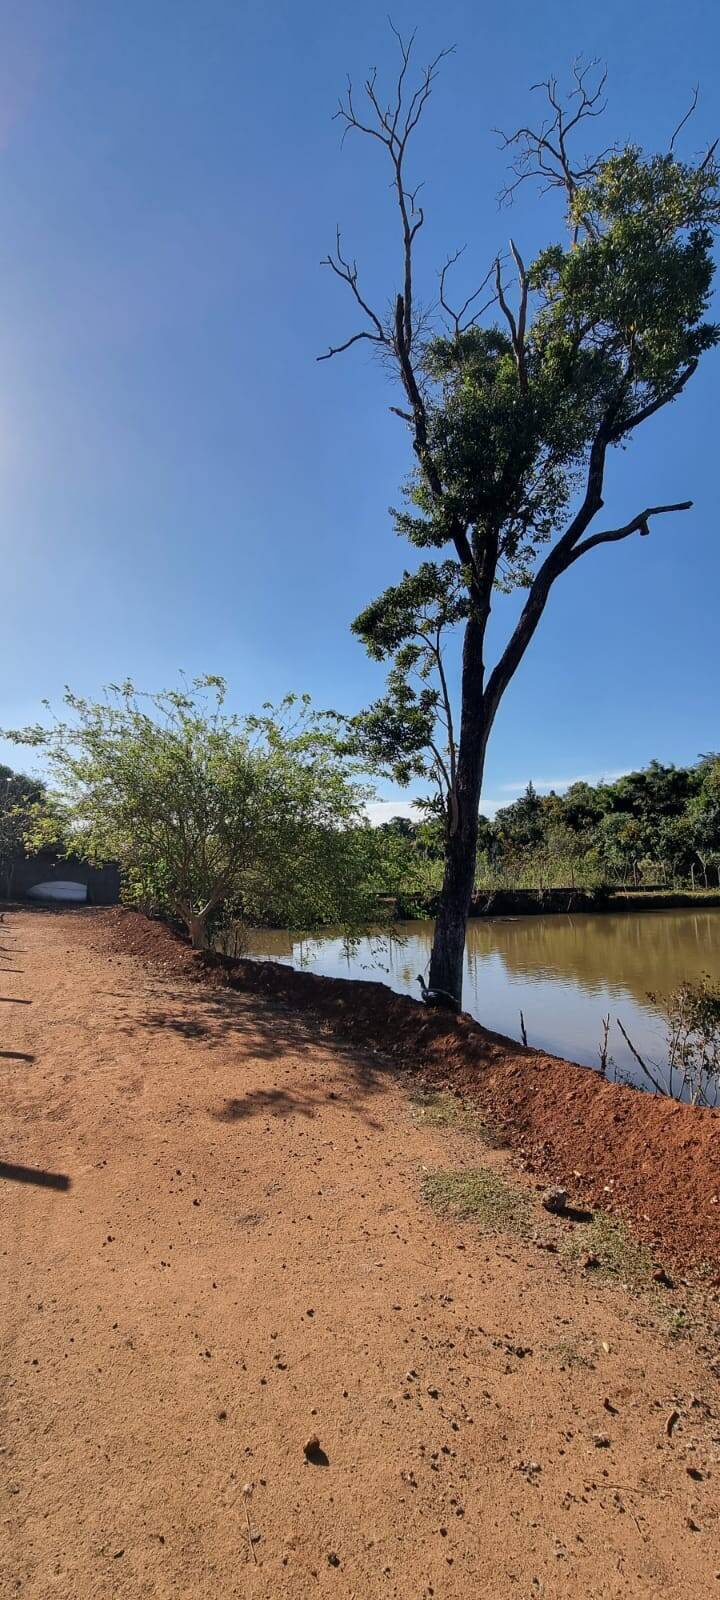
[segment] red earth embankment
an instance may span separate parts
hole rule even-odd
[[[545,1179],[562,1180],[578,1203],[605,1208],[631,1221],[638,1234],[678,1262],[720,1264],[720,1111],[698,1109],[607,1082],[587,1068],[529,1049],[487,1031],[469,1017],[427,1012],[417,1001],[396,995],[381,983],[329,979],[270,962],[230,961],[196,954],[164,925],[119,909],[94,915],[95,928],[100,920],[111,946],[203,982],[264,994],[315,1017],[322,1028],[379,1052],[390,1061],[417,1072],[419,1080],[433,1087],[448,1087],[479,1104],[523,1162],[525,1170]]]

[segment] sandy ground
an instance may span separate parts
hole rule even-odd
[[[271,1597],[329,1595],[348,1600],[499,1597],[720,1596],[720,1398],[708,1359],[691,1340],[671,1341],[646,1304],[532,1245],[438,1218],[420,1198],[424,1170],[505,1161],[474,1138],[424,1126],[410,1113],[409,1082],[374,1055],[333,1043],[275,1001],[202,987],[108,952],[93,934],[92,914],[17,912],[0,922],[0,1260],[0,1592],[31,1597]],[[316,1433],[321,1457],[307,1463],[302,1445]]]

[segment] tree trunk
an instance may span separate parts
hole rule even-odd
[[[206,946],[206,915],[199,915],[191,912],[186,915],[187,926],[193,948],[198,949],[204,949]]]
[[[446,841],[444,880],[438,904],[430,966],[429,987],[445,990],[461,1004],[466,927],[474,885],[478,835],[478,817],[485,756],[486,734],[483,694],[483,649],[484,627],[472,616],[467,624],[463,654],[461,722],[456,775],[457,825]]]

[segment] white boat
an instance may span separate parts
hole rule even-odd
[[[79,882],[67,880],[51,880],[34,885],[26,891],[27,897],[35,899],[79,904],[87,902],[87,886]]]

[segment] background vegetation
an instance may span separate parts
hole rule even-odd
[[[493,821],[481,816],[475,891],[509,889],[649,887],[720,888],[720,756],[710,753],[688,768],[652,761],[648,767],[607,783],[576,782],[563,794],[538,795],[531,782],[518,801],[498,811]],[[407,861],[400,889],[410,910],[414,899],[427,902],[442,882],[442,831],[440,821],[431,818],[418,822],[396,817],[381,830],[401,841]]]

